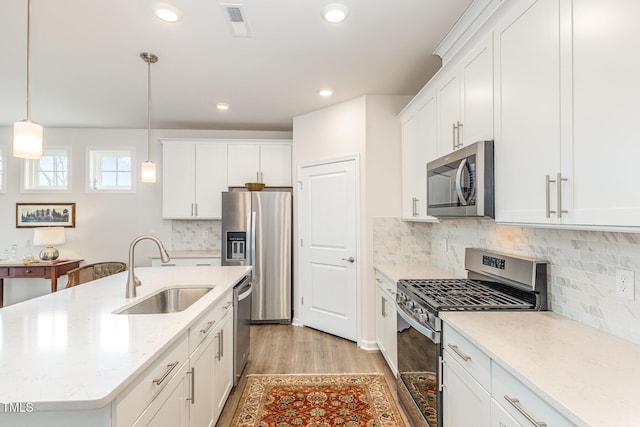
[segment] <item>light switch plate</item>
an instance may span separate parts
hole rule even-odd
[[[635,298],[635,287],[634,272],[629,270],[621,269],[616,269],[616,296],[633,301]]]

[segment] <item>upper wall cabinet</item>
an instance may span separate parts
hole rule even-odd
[[[424,104],[413,114],[403,119],[402,126],[402,205],[403,219],[419,221],[435,221],[434,217],[428,217],[426,213],[427,199],[426,172],[426,163],[437,155],[437,109],[436,92],[433,90],[426,94]]]
[[[496,60],[496,221],[508,223],[552,224],[582,228],[640,227],[640,197],[625,184],[634,181],[637,160],[640,156],[640,146],[637,142],[638,113],[634,101],[640,94],[640,82],[635,75],[640,66],[640,53],[625,48],[626,41],[640,38],[640,29],[634,19],[640,12],[640,3],[630,0],[603,2],[595,0],[566,1],[560,0],[529,0],[514,8],[495,31]]]
[[[187,140],[163,141],[163,162],[162,166],[163,180],[163,218],[174,219],[221,219],[221,192],[227,190],[227,144],[220,144],[205,142],[195,142]]]
[[[228,153],[228,186],[244,186],[246,182],[263,182],[268,186],[292,186],[292,163],[292,147],[290,142],[266,142],[264,143],[235,143],[229,144]]]

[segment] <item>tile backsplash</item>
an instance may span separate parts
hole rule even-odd
[[[172,250],[180,251],[189,250],[221,251],[221,221],[217,220],[202,220],[198,221],[186,220],[174,220],[172,223],[172,235],[171,242]]]
[[[550,310],[633,342],[640,343],[640,295],[636,292],[636,301],[626,300],[616,296],[615,287],[616,268],[621,268],[634,271],[636,279],[640,280],[640,234],[630,233],[538,228],[496,225],[492,220],[476,219],[445,220],[437,224],[405,222],[398,218],[375,218],[373,226],[374,264],[390,263],[394,264],[427,262],[464,277],[464,248],[469,247],[487,248],[507,253],[550,261],[549,291]]]

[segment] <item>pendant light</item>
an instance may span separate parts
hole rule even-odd
[[[156,164],[150,160],[151,158],[151,64],[158,62],[158,57],[152,53],[143,52],[139,55],[148,65],[148,139],[148,153],[147,160],[141,164],[141,178],[142,182],[152,183],[156,183]]]
[[[14,123],[13,130],[13,156],[26,159],[38,159],[42,158],[43,148],[43,127],[39,124],[31,120],[31,85],[30,76],[31,72],[30,53],[31,42],[30,38],[31,10],[31,0],[28,0],[27,23],[27,118]]]

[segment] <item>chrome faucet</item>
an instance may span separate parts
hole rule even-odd
[[[153,241],[157,244],[160,251],[161,258],[163,263],[169,262],[170,258],[162,242],[156,237],[152,235],[143,235],[136,238],[131,242],[129,250],[129,267],[126,288],[126,298],[132,298],[136,297],[136,287],[141,285],[141,281],[134,275],[134,249],[136,244],[142,240],[148,239]]]

